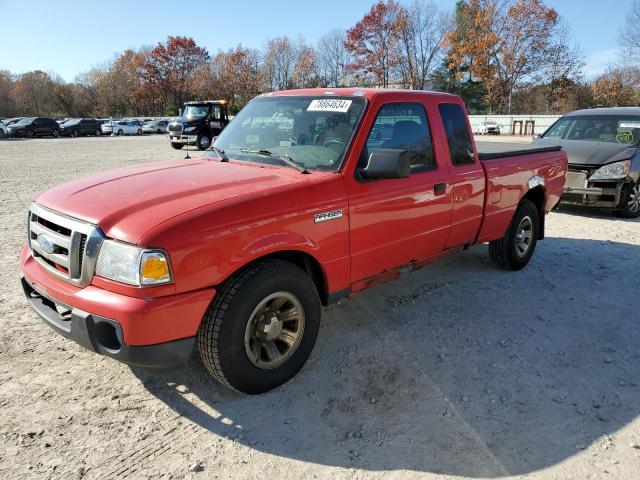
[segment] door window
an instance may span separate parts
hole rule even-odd
[[[379,149],[396,149],[409,151],[412,169],[417,169],[423,167],[431,167],[435,165],[433,149],[427,117],[424,107],[420,104],[414,103],[395,103],[385,105],[379,110],[360,158],[360,165],[365,166],[371,153]]]
[[[439,104],[439,110],[446,133],[449,149],[451,161],[453,165],[458,165],[473,164],[475,160],[474,156],[472,143],[468,127],[465,113],[459,105],[455,104]]]

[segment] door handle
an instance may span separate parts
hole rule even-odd
[[[445,183],[439,183],[434,185],[434,191],[435,195],[444,195],[446,192],[447,184]]]

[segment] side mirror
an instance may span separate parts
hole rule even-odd
[[[359,171],[361,177],[368,180],[383,179],[395,179],[406,178],[410,176],[410,155],[408,151],[395,149],[379,149],[371,153],[367,165]]]

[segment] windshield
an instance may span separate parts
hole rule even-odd
[[[35,117],[27,117],[29,118],[25,118],[17,122],[16,125],[22,125],[31,124],[35,119]]]
[[[65,121],[67,122],[63,122],[63,125],[68,125],[66,126],[78,124],[80,121],[80,119],[72,119],[70,120]]]
[[[205,106],[187,105],[184,111],[183,116],[190,120],[193,119],[205,118],[209,113],[209,107]]]
[[[543,134],[542,138],[553,139],[589,141],[625,144],[637,144],[640,140],[640,116],[624,115],[582,115],[578,116],[566,116],[559,120]]]
[[[248,151],[268,151],[275,154],[288,157],[302,167],[313,170],[335,171],[339,169],[352,137],[360,121],[365,105],[365,99],[361,97],[336,97],[275,96],[271,97],[259,97],[248,104],[222,132],[214,145],[233,159],[279,164],[278,160],[264,155],[259,156]]]

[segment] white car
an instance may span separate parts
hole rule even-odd
[[[110,121],[112,122],[107,122],[101,125],[101,130],[103,134],[108,135],[112,134],[117,135],[142,135],[142,127],[138,123],[131,121]]]
[[[483,121],[481,127],[478,132],[481,135],[488,135],[492,134],[496,135],[500,135],[500,126],[494,121]]]
[[[143,133],[158,133],[156,134],[166,133],[167,127],[169,122],[166,120],[152,120],[143,124],[142,129]]]
[[[7,133],[7,127],[0,119],[0,138],[2,138],[6,137]]]

